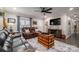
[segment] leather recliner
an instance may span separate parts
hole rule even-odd
[[[9,34],[7,30],[2,30],[2,32],[0,32],[0,46],[3,47],[6,39],[7,39],[7,38]]]

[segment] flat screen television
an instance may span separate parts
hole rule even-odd
[[[50,25],[61,25],[61,18],[57,18],[55,19],[50,19]]]

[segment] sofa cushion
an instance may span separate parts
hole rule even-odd
[[[40,29],[35,29],[36,32],[40,31],[38,30]]]
[[[30,31],[29,30],[25,30],[26,33],[30,33]]]
[[[4,39],[5,37],[5,33],[3,32],[1,33],[0,34],[0,39]]]

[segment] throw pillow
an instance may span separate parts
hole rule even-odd
[[[40,30],[36,29],[34,30],[37,32]]]
[[[29,30],[25,30],[26,33],[30,33],[30,31]]]

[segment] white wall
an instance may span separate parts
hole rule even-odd
[[[4,17],[0,16],[0,30],[4,29],[3,28],[3,18]]]
[[[62,30],[62,34],[65,34],[67,39],[73,32],[75,30],[73,29],[74,23],[73,19],[72,19],[68,16],[65,14],[60,17],[61,19],[61,25],[56,26],[54,25],[50,25],[49,23],[50,19],[54,19],[51,17],[49,17],[44,20],[45,24],[44,22],[44,31],[46,31],[47,33],[48,29],[48,28],[53,29],[61,29]],[[48,26],[45,25],[46,22],[48,22]],[[70,22],[71,25],[69,27],[69,20]]]
[[[60,18],[62,18],[62,26],[63,34],[67,35],[66,36],[66,38],[67,38],[73,34],[74,32],[74,26],[75,24],[73,19],[65,14],[66,15],[64,15]],[[70,25],[69,23],[70,21]]]
[[[69,36],[68,31],[69,31],[68,28],[68,19],[67,15],[63,15],[62,17],[61,15],[62,23],[61,21],[62,25],[61,28],[62,26],[62,30],[63,34],[65,34],[67,38]]]
[[[35,21],[37,22],[37,25],[33,25],[33,22],[32,24],[33,28],[34,26],[38,28],[38,30],[42,31],[43,33],[44,31],[44,20],[42,19],[32,19],[32,22]]]
[[[69,37],[71,34],[74,33],[74,20],[72,19],[68,16],[65,14],[61,16],[61,25],[58,26],[53,26],[49,24],[49,20],[52,19],[52,17],[48,17],[46,19],[36,19],[36,18],[33,18],[32,21],[37,21],[37,25],[36,26],[38,28],[38,30],[42,31],[42,32],[47,32],[48,31],[48,28],[52,28],[52,29],[62,29],[62,33],[66,35],[66,37]],[[13,25],[13,31],[17,31],[17,16],[13,14],[8,14],[8,13],[6,14],[6,19],[8,19],[8,18],[15,18],[16,19],[16,22],[14,23],[14,25]],[[69,27],[69,24],[68,24],[70,20],[71,26]],[[32,26],[35,26],[32,24]],[[46,23],[48,24],[46,25]],[[70,28],[70,27],[72,27]],[[70,32],[70,31],[72,31]],[[8,28],[9,28],[9,27]]]
[[[18,31],[17,30],[17,16],[14,14],[12,14],[6,13],[5,17],[8,22],[8,17],[9,18],[14,18],[15,19],[15,23],[14,23],[11,25],[14,32]],[[8,23],[8,29],[10,29],[10,24]]]
[[[75,21],[74,19],[70,18],[71,28],[70,27],[71,33],[70,35],[74,33],[74,29]]]
[[[6,13],[5,17],[7,21],[9,19],[7,18],[12,18],[16,19],[16,21],[13,25],[12,27],[14,32],[18,31],[17,30],[17,15],[8,13]],[[43,19],[39,19],[35,18],[31,20],[33,21],[37,21],[37,25],[35,25],[39,28],[37,29],[43,32],[44,32],[44,27],[43,23],[44,25],[44,20]],[[8,23],[8,25],[8,30],[10,27]],[[32,25],[33,27],[33,24]]]

